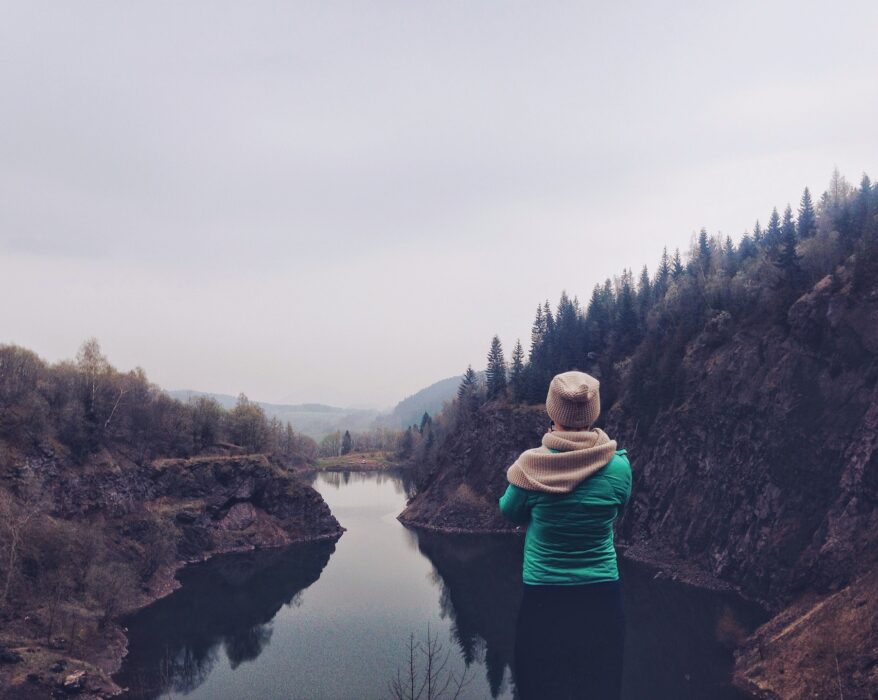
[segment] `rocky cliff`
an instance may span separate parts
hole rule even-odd
[[[423,476],[417,492],[399,518],[403,523],[427,529],[449,532],[513,532],[517,529],[501,516],[497,507],[497,501],[506,488],[506,469],[524,449],[538,445],[550,421],[542,407],[489,403],[480,407],[465,424],[461,422],[445,439],[428,473]]]
[[[645,435],[622,401],[611,410],[607,429],[631,448],[635,465],[633,498],[621,523],[620,537],[631,544],[664,548],[769,601],[783,601],[806,587],[834,590],[873,565],[878,554],[878,350],[878,287],[856,295],[845,273],[823,280],[790,307],[787,326],[769,323],[738,327],[728,318],[721,333],[710,325],[685,349],[677,402],[658,416]]]
[[[337,538],[343,531],[317,491],[261,454],[156,460],[141,466],[126,458],[121,450],[103,449],[84,464],[73,464],[47,446],[39,454],[7,453],[0,476],[2,485],[35,508],[30,529],[34,547],[23,546],[19,600],[27,607],[7,615],[0,637],[0,643],[14,660],[0,664],[0,697],[51,697],[73,673],[86,672],[76,678],[76,692],[85,697],[103,697],[116,689],[108,675],[117,669],[126,643],[115,621],[124,612],[139,608],[176,588],[174,574],[181,565],[222,553],[280,546],[296,542]],[[64,552],[52,571],[45,568],[40,550],[48,548]]]
[[[646,424],[642,423],[625,363],[617,366],[618,399],[604,411],[606,430],[630,451],[634,473],[633,498],[619,525],[619,538],[633,554],[675,563],[725,580],[778,612],[785,608],[809,635],[771,635],[768,646],[798,645],[819,636],[820,615],[810,616],[833,593],[853,584],[869,591],[878,555],[878,278],[854,281],[852,272],[842,267],[796,300],[782,320],[754,312],[738,320],[725,311],[716,313],[683,349],[673,399]],[[508,528],[497,514],[496,500],[505,487],[504,470],[521,449],[537,444],[546,420],[540,407],[481,406],[474,421],[448,436],[447,450],[401,517],[407,523],[448,530]],[[873,621],[853,616],[851,636],[865,641],[868,650],[856,655],[839,655],[838,673],[847,678],[844,697],[867,697],[878,690],[878,639]],[[738,683],[763,697],[801,697],[784,691],[783,669],[772,676],[750,651],[739,663]],[[838,694],[837,677],[804,653],[788,657],[807,687]]]

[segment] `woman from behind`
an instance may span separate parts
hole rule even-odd
[[[523,569],[523,596],[516,629],[515,668],[516,685],[520,700],[614,699],[620,697],[624,636],[624,619],[612,524],[630,497],[631,471],[626,453],[600,429],[593,426],[600,413],[599,382],[588,374],[572,370],[552,378],[545,407],[553,422],[539,447],[525,451],[507,471],[509,485],[499,504],[504,517],[527,528]]]

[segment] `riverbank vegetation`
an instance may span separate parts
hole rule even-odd
[[[81,464],[105,447],[120,449],[135,462],[143,462],[158,456],[187,457],[210,449],[269,454],[284,465],[292,466],[309,462],[316,457],[317,446],[313,439],[295,432],[290,424],[268,418],[261,407],[241,393],[234,408],[227,410],[211,397],[198,396],[184,402],[172,398],[149,380],[140,367],[124,373],[113,367],[101,351],[98,341],[93,338],[84,342],[74,360],[50,364],[31,351],[15,345],[0,345],[0,437],[8,446],[23,448],[38,446],[48,441]]]

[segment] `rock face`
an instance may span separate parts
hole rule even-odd
[[[844,276],[835,286],[826,278],[790,308],[787,334],[778,324],[738,329],[718,346],[696,340],[686,351],[678,403],[659,414],[647,433],[639,431],[623,404],[613,407],[607,429],[632,450],[634,469],[633,498],[620,526],[622,540],[666,549],[741,587],[745,592],[772,602],[783,602],[803,589],[834,590],[873,566],[878,556],[878,307],[878,294],[854,295]]]
[[[632,501],[620,521],[618,537],[635,556],[639,552],[697,569],[726,581],[778,612],[786,608],[803,629],[815,629],[822,617],[812,613],[837,591],[866,589],[878,566],[878,280],[872,279],[855,289],[851,275],[843,268],[818,283],[791,306],[786,318],[739,322],[727,312],[720,312],[685,349],[673,404],[663,408],[648,425],[639,421],[637,407],[626,405],[625,367],[620,367],[622,392],[606,416],[606,431],[630,452],[634,477]],[[505,487],[503,471],[520,450],[537,443],[547,421],[541,408],[500,407],[483,405],[472,428],[452,436],[440,465],[402,516],[406,522],[444,529],[506,528],[496,510],[496,499]],[[872,697],[878,686],[872,667],[875,654],[838,656],[844,697]],[[776,677],[750,654],[739,663],[738,684],[765,697],[801,697],[784,691],[783,668]],[[812,654],[805,648],[820,636],[813,632],[769,638],[773,654],[786,644],[790,664],[785,671],[808,677]],[[878,645],[874,621],[852,616],[850,634],[874,650]]]
[[[151,602],[175,588],[174,572],[184,563],[203,560],[215,554],[282,546],[297,542],[336,539],[344,532],[319,494],[296,475],[275,465],[265,455],[218,455],[162,460],[140,465],[127,458],[123,450],[103,449],[84,464],[69,463],[46,446],[39,454],[16,455],[4,462],[0,482],[16,486],[37,475],[41,486],[40,507],[57,520],[99,539],[105,559],[128,567],[133,576],[126,585],[124,606],[116,609],[113,617]],[[86,697],[105,697],[119,690],[110,679],[124,653],[125,639],[115,622],[95,629],[74,652],[62,643],[57,650],[64,663],[51,668],[45,664],[46,640],[21,614],[0,640],[16,648],[0,647],[0,697],[54,697],[55,691]],[[60,678],[69,661],[70,669]]]
[[[338,536],[342,530],[319,494],[295,477],[271,464],[264,455],[223,457],[202,457],[191,459],[161,460],[154,463],[149,473],[150,509],[169,519],[180,534],[177,549],[181,559],[187,560],[212,551],[230,551],[255,547],[278,546],[295,541]]]
[[[878,570],[874,570],[838,592],[824,596],[806,595],[782,611],[747,640],[738,653],[735,682],[755,697],[775,700],[779,698],[875,698],[878,690]]]
[[[398,518],[404,523],[428,529],[452,532],[456,531],[479,532],[515,531],[515,527],[500,515],[497,504],[507,485],[506,470],[523,450],[538,445],[550,421],[542,407],[487,404],[480,408],[466,429],[451,434],[444,444],[435,467],[422,483],[418,492]]]

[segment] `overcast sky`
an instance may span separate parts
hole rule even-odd
[[[517,336],[526,341],[536,304],[565,290],[585,301],[595,283],[628,267],[654,266],[664,244],[686,248],[700,226],[737,236],[776,206],[797,202],[805,185],[822,193],[835,166],[856,183],[864,171],[878,176],[878,3],[816,3],[310,2],[25,2],[0,1],[0,341],[25,345],[51,361],[72,357],[85,337],[95,336],[118,369],[140,366],[162,387],[246,394],[261,400],[387,406],[440,378],[483,366],[492,334],[499,333],[508,354]]]

